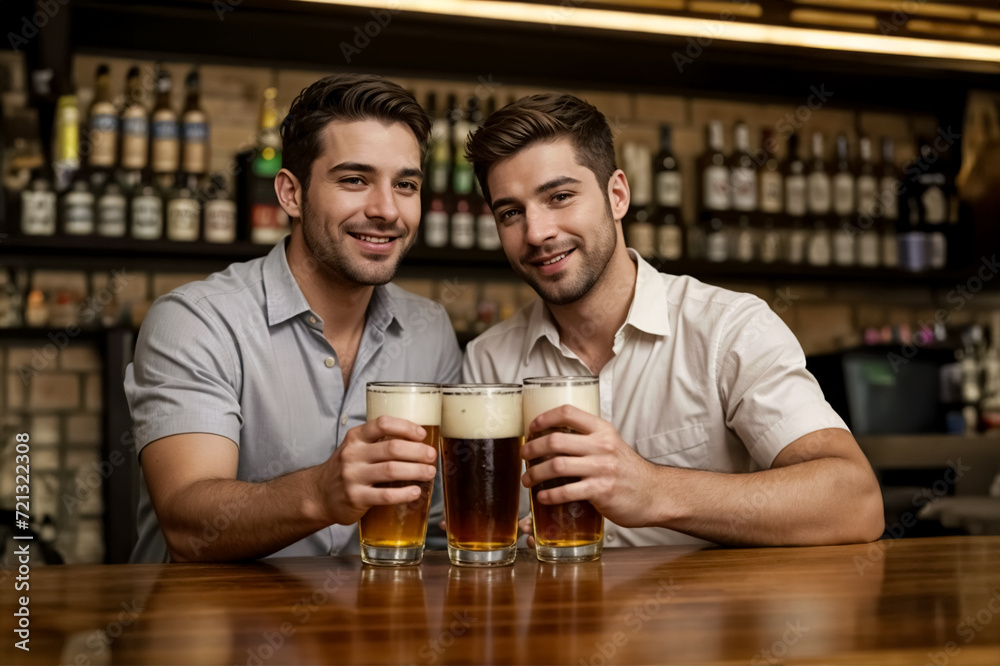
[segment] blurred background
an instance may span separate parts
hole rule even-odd
[[[586,98],[607,116],[633,195],[624,230],[629,245],[665,272],[686,274],[764,299],[797,335],[831,403],[847,420],[883,482],[888,537],[1000,532],[1000,279],[996,253],[1000,236],[1000,7],[995,2],[587,0],[536,1],[434,0],[403,2],[256,0],[166,0],[138,3],[89,0],[5,0],[0,6],[6,35],[0,45],[0,174],[0,429],[0,509],[5,517],[15,508],[14,433],[30,433],[32,525],[49,547],[51,562],[126,562],[134,539],[135,457],[121,379],[146,310],[156,297],[233,263],[263,255],[288,229],[270,184],[282,161],[278,126],[298,92],[327,73],[351,71],[383,74],[411,90],[434,118],[419,239],[396,282],[445,305],[462,344],[535,298],[508,268],[489,212],[463,154],[465,138],[491,111],[527,94],[558,89]]]

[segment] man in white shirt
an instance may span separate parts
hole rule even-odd
[[[574,433],[557,432],[525,442],[522,458],[546,461],[529,467],[522,480],[526,488],[556,477],[579,479],[538,493],[537,500],[550,505],[587,499],[606,517],[607,546],[709,542],[745,545],[810,545],[877,540],[884,528],[881,494],[870,466],[845,424],[825,400],[792,333],[761,299],[703,284],[690,277],[661,274],[624,245],[621,221],[629,206],[629,185],[623,172],[615,166],[612,134],[601,112],[573,96],[550,93],[527,97],[498,111],[470,138],[467,152],[496,219],[503,248],[515,272],[535,289],[541,299],[469,343],[464,363],[463,378],[470,382],[519,382],[525,377],[553,375],[596,375],[600,378],[601,418],[567,406],[542,414],[529,427],[531,433],[564,426]]]

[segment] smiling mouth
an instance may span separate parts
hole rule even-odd
[[[537,266],[546,266],[557,263],[568,256],[575,251],[575,248],[566,251],[558,255],[546,260],[542,261],[530,262]]]
[[[351,236],[362,241],[377,244],[386,244],[396,239],[396,237],[382,237],[366,235],[362,234],[350,233]]]

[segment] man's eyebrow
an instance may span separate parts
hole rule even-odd
[[[422,170],[418,168],[402,168],[397,173],[397,178],[408,178],[413,177],[423,179],[424,175]]]
[[[330,173],[338,171],[354,171],[366,173],[372,173],[376,171],[375,167],[373,165],[355,162],[343,162],[334,166],[329,169]]]
[[[555,188],[568,184],[582,184],[579,180],[569,176],[561,176],[542,184],[535,189],[535,194],[538,195]],[[494,210],[503,206],[517,203],[517,199],[513,197],[505,197],[493,201],[492,206]]]

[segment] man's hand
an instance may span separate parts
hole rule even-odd
[[[533,527],[532,516],[530,514],[519,520],[518,524],[520,532],[528,535],[527,542],[527,546],[530,548],[535,548],[535,543],[533,533]]]
[[[522,457],[530,463],[521,483],[530,488],[549,479],[564,477],[578,477],[578,481],[538,492],[537,500],[544,504],[560,504],[572,501],[588,500],[608,519],[624,528],[648,525],[652,519],[647,513],[655,486],[655,466],[641,457],[624,442],[610,423],[572,406],[564,405],[539,415],[529,426],[529,434],[556,428],[568,428],[575,432],[553,432],[527,442],[522,449]],[[544,461],[531,466],[533,460]]]
[[[358,521],[371,506],[407,503],[418,499],[422,490],[416,485],[401,487],[376,487],[376,484],[396,481],[420,483],[433,481],[436,471],[436,448],[422,443],[426,433],[423,428],[409,421],[387,416],[381,417],[349,430],[337,450],[322,466],[320,493],[326,518],[330,524],[348,525]]]

